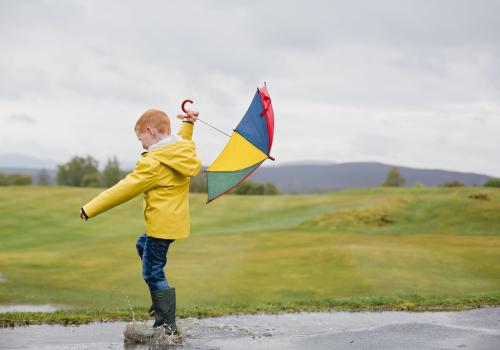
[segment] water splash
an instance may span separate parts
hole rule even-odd
[[[124,291],[123,293],[126,298],[130,309],[132,314],[132,321],[135,322],[135,314],[132,307],[130,300],[128,296]]]
[[[178,327],[178,334],[172,335],[167,335],[165,332],[165,328],[161,326],[154,328],[146,322],[140,322],[135,320],[135,314],[128,295],[123,291],[122,291],[126,299],[132,314],[132,322],[128,323],[123,333],[125,339],[125,343],[140,344],[149,344],[150,346],[177,345],[182,344],[185,338]]]
[[[136,322],[138,321],[128,323],[123,333],[125,343],[138,344],[148,344],[151,346],[176,345],[182,344],[184,341],[184,335],[178,327],[178,333],[173,335],[169,335],[165,333],[165,328],[162,326],[154,328],[146,322]]]

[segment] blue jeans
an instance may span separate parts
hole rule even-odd
[[[142,261],[142,272],[144,281],[146,282],[151,291],[169,288],[163,269],[165,267],[167,260],[167,254],[170,244],[175,240],[162,239],[151,237],[144,234],[138,238],[136,245],[136,249]]]

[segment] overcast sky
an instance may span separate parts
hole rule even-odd
[[[19,153],[64,162],[74,155],[93,155],[103,163],[114,154],[125,164],[134,164],[142,150],[133,130],[136,119],[148,108],[160,108],[171,117],[175,131],[181,124],[174,118],[184,98],[193,98],[202,119],[228,132],[234,128],[248,107],[257,87],[267,81],[275,112],[275,140],[271,154],[280,162],[314,160],[342,162],[359,161],[376,161],[407,166],[477,172],[500,176],[500,20],[500,1],[402,1],[70,1],[0,1],[0,153]],[[228,139],[199,122],[194,136],[203,164],[211,164]]]

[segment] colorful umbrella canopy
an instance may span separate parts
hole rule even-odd
[[[226,193],[241,183],[247,178],[268,158],[274,160],[270,153],[273,141],[274,127],[274,115],[271,100],[265,84],[262,88],[257,88],[257,91],[246,113],[234,131],[224,149],[216,159],[206,170],[208,186],[208,203]]]

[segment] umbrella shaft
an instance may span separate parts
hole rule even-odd
[[[216,130],[225,135],[229,137],[231,137],[231,136],[223,131],[222,131],[219,129],[204,121],[199,118],[196,120],[200,121]]]

